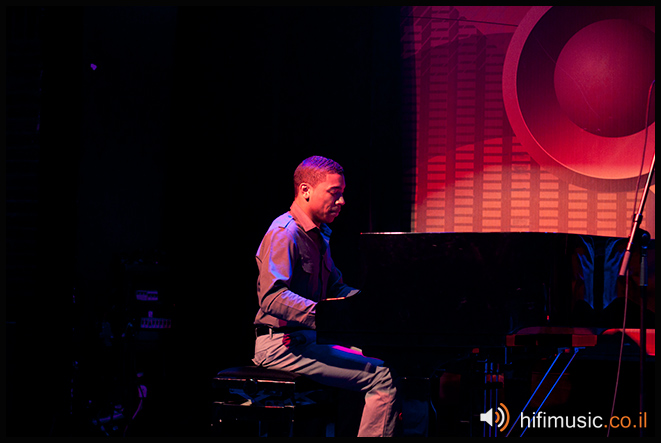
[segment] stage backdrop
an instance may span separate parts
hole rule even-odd
[[[403,137],[416,149],[415,170],[409,171],[410,179],[416,183],[411,225],[412,232],[499,232],[522,231],[571,233],[628,237],[655,149],[654,90],[651,85],[655,77],[655,7],[467,6],[415,6],[402,8],[402,42],[406,88],[404,93],[411,129]],[[655,192],[649,192],[642,225],[655,238]],[[636,187],[641,166],[642,173],[637,194]],[[648,95],[651,99],[647,114]]]

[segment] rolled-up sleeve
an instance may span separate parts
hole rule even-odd
[[[257,285],[257,293],[260,310],[265,317],[261,320],[268,324],[273,323],[272,318],[279,320],[278,324],[272,326],[294,325],[298,324],[315,329],[315,312],[316,302],[294,292],[293,283],[295,276],[297,259],[299,259],[296,241],[292,233],[286,229],[277,228],[269,231],[263,240],[256,257],[259,274]]]

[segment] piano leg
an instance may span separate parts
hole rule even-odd
[[[439,436],[474,437],[472,436],[495,437],[509,424],[509,412],[504,412],[503,400],[505,373],[508,367],[507,358],[507,349],[496,348],[468,354],[463,358],[450,362],[437,370],[441,373],[438,379],[438,413],[433,409],[434,415],[431,422],[437,424]]]
[[[503,388],[502,375],[499,364],[488,360],[483,360],[484,370],[484,376],[483,411],[497,411],[500,406],[498,392]],[[499,425],[488,424],[486,421],[482,420],[482,437],[496,437],[499,431]],[[483,416],[481,412],[480,417]]]

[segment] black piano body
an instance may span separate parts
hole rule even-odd
[[[316,308],[318,342],[355,346],[368,351],[392,353],[458,347],[504,347],[507,336],[525,328],[543,326],[621,328],[624,285],[616,276],[628,239],[560,233],[513,232],[509,233],[364,233],[359,237],[362,272],[361,292],[349,298],[321,300]],[[638,311],[640,254],[635,250],[630,263],[628,322],[626,327],[638,327]],[[654,328],[654,239],[648,247],[648,328]]]
[[[535,396],[537,384],[559,357],[558,367],[565,368],[574,359],[568,348],[583,349],[581,362],[574,361],[571,378],[564,377],[558,394],[543,406],[560,414],[578,415],[588,410],[605,417],[609,415],[619,340],[616,335],[605,334],[623,326],[625,281],[617,276],[628,239],[556,233],[361,233],[360,250],[362,265],[361,292],[351,297],[319,301],[316,312],[317,342],[359,347],[365,355],[380,358],[400,376],[403,414],[403,435],[496,435],[499,426],[486,426],[481,414],[501,407],[503,399],[515,418],[531,402],[527,415],[531,415],[545,394],[547,398],[553,388],[545,385],[543,394]],[[641,255],[635,246],[630,263],[626,328],[640,327],[640,276]],[[639,410],[638,370],[633,367],[625,361],[618,404],[623,411]],[[647,248],[648,279],[645,328],[654,329],[654,240]],[[581,341],[600,337],[598,345],[556,345],[569,338],[573,344],[576,337]],[[653,359],[646,364],[647,382],[653,393]],[[644,407],[653,417],[654,399],[649,395]],[[532,430],[532,434],[545,436],[548,429]],[[603,436],[603,429],[594,429],[594,436]],[[516,345],[519,338],[525,343],[533,344]],[[602,344],[600,330],[607,340]],[[426,404],[434,405],[432,414]]]

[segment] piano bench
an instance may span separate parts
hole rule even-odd
[[[312,436],[334,436],[333,404],[334,392],[329,388],[317,383],[302,375],[286,371],[265,368],[257,366],[240,366],[222,370],[212,379],[212,433],[216,436],[295,436],[299,435]]]

